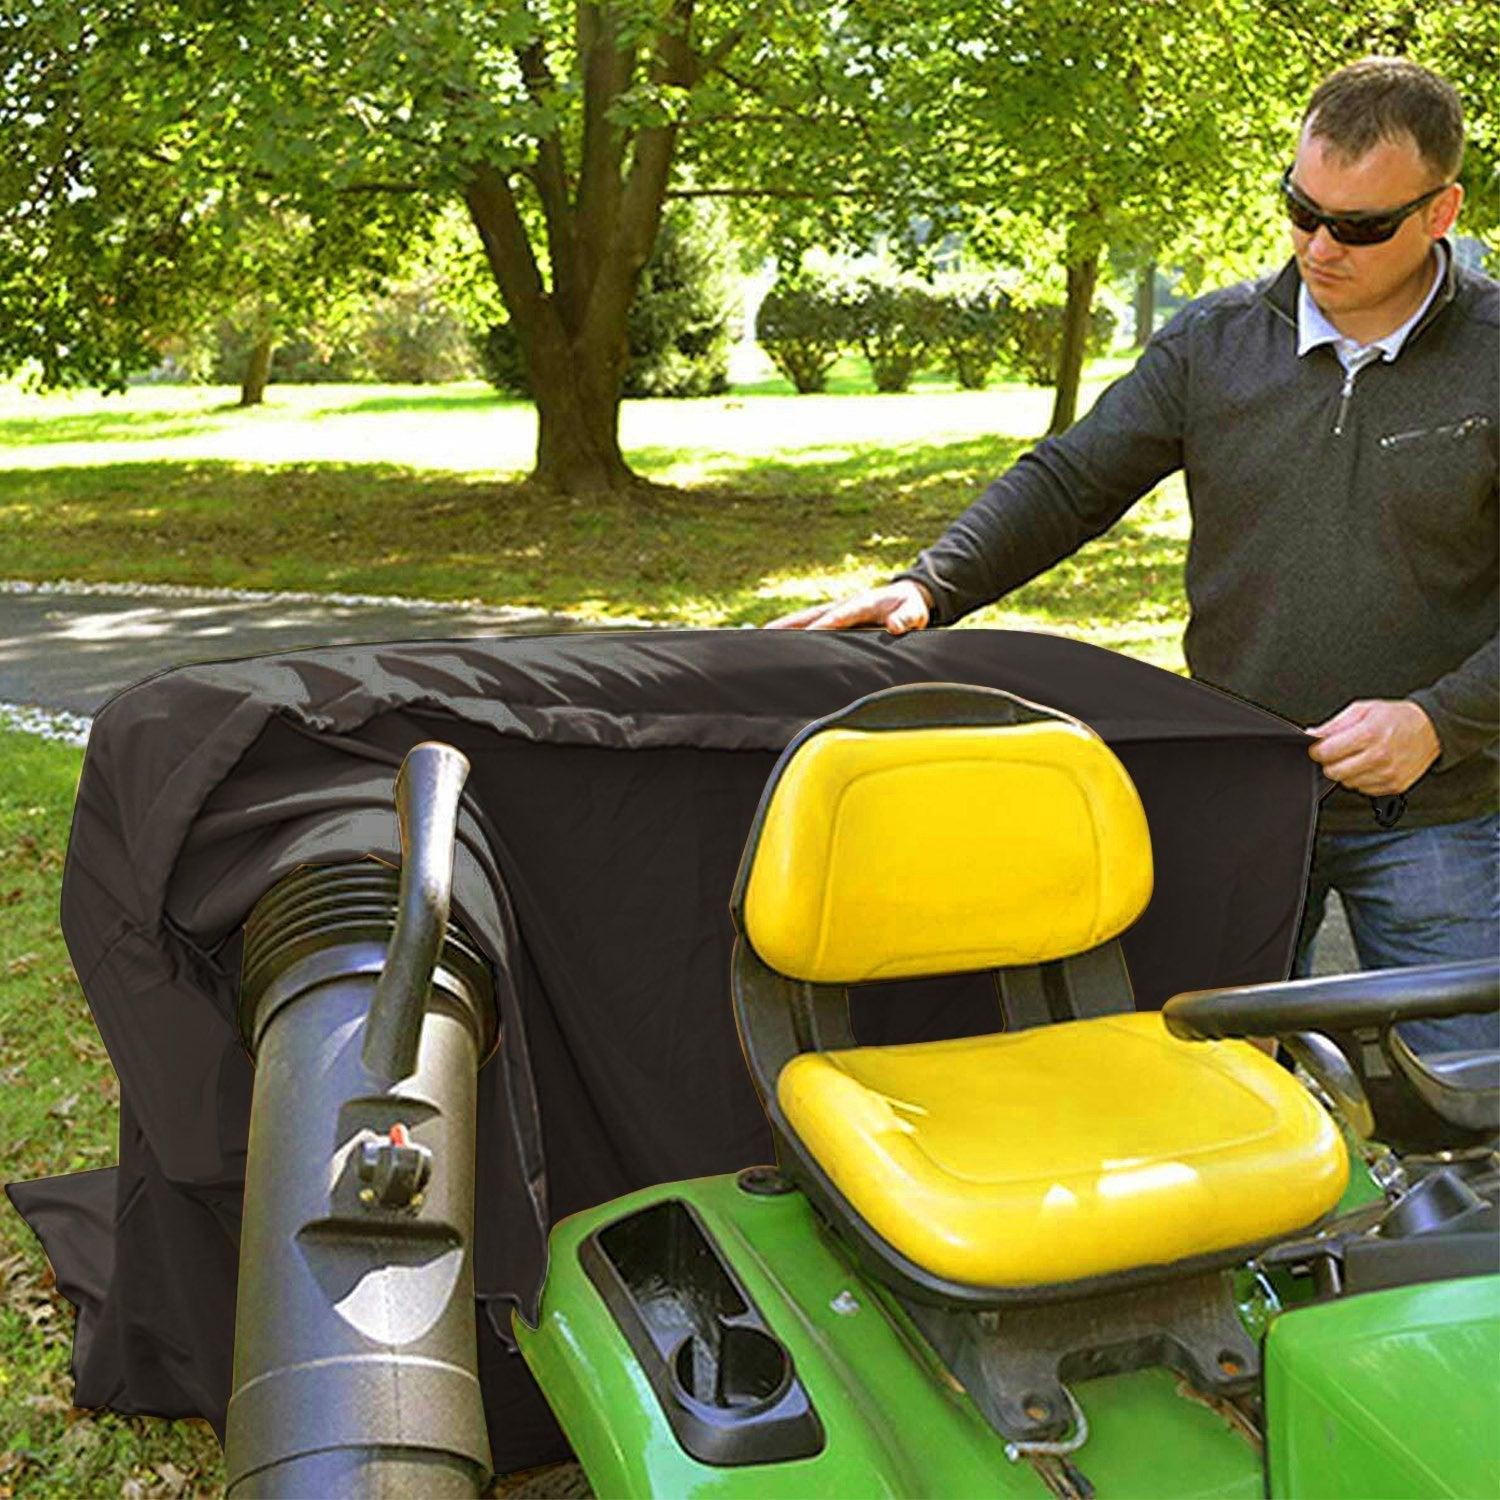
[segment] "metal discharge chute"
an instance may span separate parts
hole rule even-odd
[[[230,1496],[332,1495],[474,1496],[489,1476],[490,1454],[477,1370],[472,1252],[477,1071],[497,1041],[493,981],[486,958],[449,913],[458,808],[469,762],[451,746],[428,741],[408,753],[395,783],[403,856],[400,874],[376,860],[299,868],[259,900],[247,922],[239,1023],[256,1065],[241,1243],[233,1381],[225,1442]]]

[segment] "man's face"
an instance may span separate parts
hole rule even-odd
[[[1432,242],[1447,232],[1456,216],[1463,191],[1454,185],[1403,220],[1393,238],[1381,244],[1358,246],[1339,244],[1321,224],[1312,234],[1290,226],[1294,252],[1305,284],[1322,311],[1336,319],[1340,314],[1370,317],[1408,300],[1417,281],[1425,291]],[[1352,162],[1304,126],[1291,173],[1292,184],[1302,196],[1327,214],[1391,210],[1421,196],[1442,181],[1407,137],[1398,142],[1382,139],[1365,155]]]

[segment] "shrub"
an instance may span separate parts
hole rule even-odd
[[[468,378],[478,373],[478,363],[462,316],[443,298],[441,277],[431,272],[399,283],[371,303],[355,338],[367,378],[390,383],[435,383]]]
[[[721,393],[728,388],[730,324],[736,308],[735,253],[723,207],[706,203],[673,204],[663,218],[651,258],[644,269],[629,316],[628,334],[630,357],[623,383],[624,396],[693,397]]]
[[[828,372],[850,339],[850,313],[846,289],[832,277],[807,270],[781,275],[765,295],[756,317],[756,337],[762,348],[800,394],[823,391]]]
[[[292,333],[274,332],[272,378],[277,384],[359,380],[365,376],[364,361],[344,330],[314,329]],[[182,354],[174,356],[191,378],[218,384],[238,384],[243,379],[251,353],[267,328],[257,316],[257,308],[236,311],[205,326],[184,343]]]
[[[1063,332],[1065,307],[1060,303],[1047,302],[1013,309],[1006,319],[1005,355],[1007,364],[1016,370],[1032,385],[1052,385],[1056,379]],[[1094,357],[1107,351],[1112,340],[1117,321],[1112,309],[1097,302],[1091,310],[1085,346],[1086,357]]]
[[[867,273],[856,278],[850,291],[850,308],[857,339],[870,365],[873,381],[880,392],[897,392],[906,390],[931,340],[937,306],[931,290],[923,281],[881,273]]]
[[[512,323],[508,321],[491,325],[474,336],[475,351],[486,379],[502,393],[529,400],[533,396],[519,338]]]
[[[237,383],[242,377],[250,351],[269,328],[275,336],[273,378],[278,383],[372,380],[395,383],[434,383],[471,377],[479,371],[464,319],[442,298],[442,277],[428,270],[405,278],[364,301],[346,300],[300,328],[289,326],[281,310],[250,300],[199,332],[186,347],[179,361],[198,378]]]
[[[984,390],[991,371],[1004,352],[1007,322],[1012,312],[1010,296],[993,278],[972,275],[947,277],[939,283],[935,296],[935,341],[944,353],[963,389]]]

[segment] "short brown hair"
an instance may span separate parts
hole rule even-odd
[[[1436,74],[1402,57],[1366,57],[1327,76],[1312,95],[1302,120],[1314,137],[1331,145],[1340,155],[1351,161],[1361,158],[1381,140],[1399,141],[1408,136],[1415,144],[1422,159],[1447,183],[1457,178],[1462,163],[1464,139],[1462,105],[1455,87]]]

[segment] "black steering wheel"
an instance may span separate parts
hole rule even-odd
[[[1405,1152],[1475,1148],[1492,1142],[1500,1130],[1500,1051],[1464,1052],[1417,1056],[1393,1029],[1402,1022],[1500,1011],[1500,956],[1491,959],[1371,971],[1273,984],[1188,992],[1171,998],[1163,1008],[1163,1019],[1172,1034],[1191,1040],[1275,1036],[1320,1080],[1356,1130]]]
[[[1368,971],[1263,985],[1187,992],[1171,998],[1162,1009],[1167,1026],[1178,1037],[1198,1039],[1281,1035],[1309,1030],[1328,1031],[1383,1030],[1405,1021],[1492,1012],[1500,1008],[1500,959]]]

